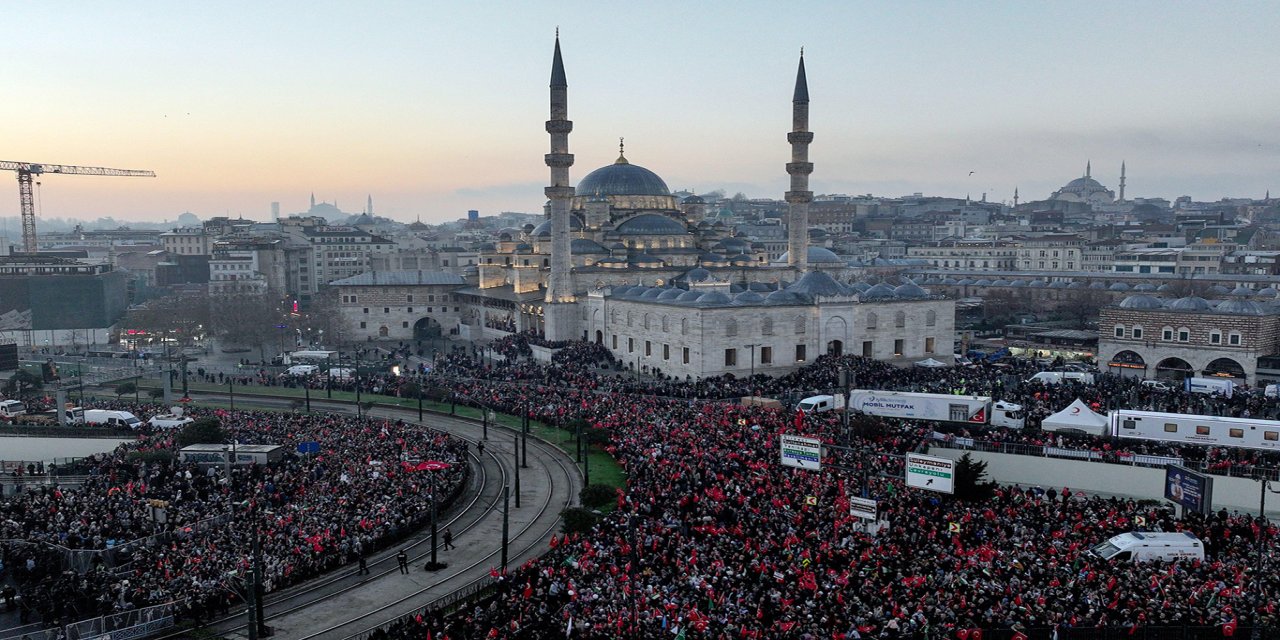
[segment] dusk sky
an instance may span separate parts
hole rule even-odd
[[[540,211],[546,182],[548,87],[554,30],[560,28],[568,78],[573,182],[617,157],[617,138],[625,135],[628,159],[660,174],[672,189],[723,190],[779,199],[786,189],[791,93],[799,47],[805,46],[810,95],[814,193],[972,195],[1008,201],[1017,185],[1023,200],[1043,198],[1093,163],[1093,177],[1115,189],[1121,160],[1128,161],[1128,196],[1259,197],[1280,183],[1280,85],[1273,76],[1280,63],[1280,2],[1177,3],[1163,2],[720,2],[415,2],[19,3],[6,6],[0,33],[7,54],[0,70],[2,160],[152,169],[158,179],[47,176],[41,192],[41,216],[165,220],[184,212],[266,219],[273,200],[287,213],[306,210],[308,194],[358,213],[371,193],[378,213],[403,221],[456,219],[466,212]],[[0,217],[18,214],[17,180],[0,175]]]

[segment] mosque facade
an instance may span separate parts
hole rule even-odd
[[[558,37],[553,56],[550,90],[549,150],[544,159],[550,173],[544,223],[501,231],[495,243],[482,247],[473,285],[458,287],[451,295],[460,310],[452,333],[471,340],[489,340],[517,331],[533,331],[549,341],[590,340],[605,345],[620,359],[646,371],[696,378],[720,374],[778,373],[804,365],[824,353],[855,353],[883,359],[922,359],[934,354],[949,363],[954,341],[954,302],[909,283],[856,282],[860,269],[827,249],[809,245],[807,217],[812,195],[807,180],[814,167],[809,160],[809,95],[802,53],[793,94],[787,200],[791,224],[787,252],[775,260],[721,221],[708,219],[706,202],[696,195],[679,199],[657,173],[631,161],[621,140],[616,161],[587,173],[574,187],[569,173],[576,159],[570,154],[567,80]]]

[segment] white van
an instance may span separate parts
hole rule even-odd
[[[806,398],[802,400],[795,406],[795,410],[802,411],[807,414],[824,412],[839,409],[843,409],[845,405],[843,396],[823,395],[819,395]]]
[[[1268,384],[1264,389],[1264,397],[1273,399],[1280,398],[1280,385],[1274,384]]]
[[[1152,379],[1143,379],[1140,384],[1143,386],[1163,391],[1171,391],[1175,389],[1174,385],[1168,381]]]
[[[1165,533],[1159,532],[1130,532],[1115,536],[1106,541],[1091,548],[1090,553],[1107,561],[1119,562],[1130,561],[1136,562],[1155,561],[1203,560],[1205,556],[1203,543],[1197,538],[1186,532]]]
[[[84,422],[87,424],[99,424],[114,427],[124,427],[132,429],[137,429],[142,426],[142,421],[131,413],[126,411],[108,410],[84,410]]]
[[[1189,378],[1184,381],[1184,389],[1190,393],[1211,394],[1219,394],[1227,398],[1231,398],[1236,384],[1231,379],[1219,378]]]
[[[1039,372],[1027,380],[1028,383],[1037,382],[1048,385],[1059,384],[1066,382],[1075,382],[1086,385],[1090,385],[1094,384],[1094,374],[1085,372],[1062,371],[1058,372]]]
[[[25,404],[20,401],[14,400],[5,400],[0,402],[0,417],[5,418],[11,418],[26,414],[26,409]]]
[[[315,374],[319,371],[319,367],[315,365],[295,365],[290,367],[286,372],[288,375],[301,376],[307,376]]]
[[[177,414],[171,414],[154,415],[147,423],[152,427],[158,429],[168,429],[179,428],[194,421],[192,418]]]

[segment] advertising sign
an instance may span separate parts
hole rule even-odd
[[[1164,487],[1164,497],[1189,511],[1204,514],[1209,513],[1212,509],[1212,478],[1177,465],[1167,465]]]
[[[948,494],[954,494],[954,478],[955,462],[949,459],[910,453],[906,454],[906,486]]]
[[[861,519],[873,521],[877,519],[878,511],[878,506],[877,501],[870,499],[853,497],[849,498],[851,514],[852,515]]]
[[[821,470],[821,443],[818,439],[784,434],[780,436],[781,465],[810,470]]]

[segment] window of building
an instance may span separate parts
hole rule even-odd
[[[1162,330],[1162,340],[1167,341],[1172,341],[1174,334],[1172,327],[1164,327]]]
[[[904,340],[900,339],[896,339],[894,342],[894,356],[902,356],[904,349]]]
[[[618,348],[618,337],[616,334],[612,335],[612,349],[617,350]]]
[[[1190,338],[1190,333],[1189,329],[1185,328],[1180,328],[1178,331],[1178,342],[1188,342]]]
[[[682,362],[686,365],[690,363],[690,350],[687,346],[682,349]]]
[[[364,314],[368,314],[369,312],[369,308],[363,308],[363,312]]]
[[[1114,336],[1117,338],[1125,338],[1125,329],[1123,325],[1116,325],[1114,328]]]
[[[1209,336],[1209,342],[1214,345],[1221,344],[1222,338],[1220,331],[1216,330],[1211,330]]]
[[[406,310],[407,313],[413,313],[414,308],[412,307],[407,307]]]
[[[724,324],[724,336],[736,336],[738,333],[738,325],[736,319],[732,318],[727,318]]]
[[[407,321],[403,321],[405,322],[402,322],[402,328],[407,328],[409,327],[409,323]]]
[[[737,349],[725,349],[724,354],[724,363],[726,367],[737,366]]]
[[[928,310],[926,313],[926,326],[936,326],[937,315],[934,310]]]
[[[878,316],[875,312],[867,313],[866,320],[867,330],[873,330],[877,328]]]
[[[360,321],[360,328],[363,329],[367,328],[367,323],[362,321],[361,323]]]
[[[411,294],[407,294],[406,297],[406,302],[410,303],[414,302],[413,295]]]
[[[795,362],[805,362],[807,357],[806,352],[806,345],[798,344],[795,348]]]
[[[1143,328],[1140,326],[1135,326],[1131,328],[1131,335],[1133,339],[1143,339]]]
[[[663,344],[663,361],[670,360],[670,349],[669,344]]]
[[[895,327],[901,328],[905,327],[905,323],[906,317],[904,311],[897,311],[895,314]]]
[[[651,341],[645,340],[645,356],[649,358],[652,354],[652,346]]]
[[[689,326],[688,319],[683,317],[681,320],[681,335],[687,335]]]
[[[795,335],[802,335],[806,333],[806,320],[804,316],[796,316],[794,319],[794,325],[793,330]]]
[[[927,337],[925,340],[925,353],[930,354],[935,353],[935,338],[931,337]]]
[[[863,341],[862,346],[862,356],[868,358],[873,357],[874,349],[874,345],[873,341]]]
[[[761,334],[766,336],[773,335],[773,321],[771,317],[766,317],[761,320]]]
[[[634,352],[634,338],[628,338],[628,353],[630,353]]]
[[[1242,342],[1242,337],[1240,333],[1234,331],[1229,334],[1228,339],[1228,344],[1232,346],[1240,346]]]

